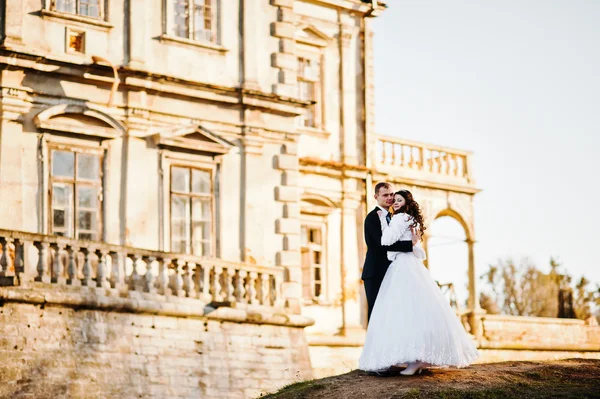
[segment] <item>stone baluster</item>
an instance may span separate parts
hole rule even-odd
[[[449,174],[452,176],[458,176],[458,158],[456,154],[449,154]]]
[[[69,245],[67,250],[68,254],[67,276],[68,276],[67,280],[67,284],[74,286],[81,286],[81,282],[79,279],[79,274],[78,261],[77,257],[80,251],[79,247]]]
[[[38,254],[37,275],[35,281],[47,283],[51,282],[50,276],[48,276],[48,254],[49,242],[36,242],[35,245],[38,250]]]
[[[235,278],[236,272],[235,268],[231,267],[227,267],[224,274],[225,282],[224,280],[225,290],[225,295],[226,301],[233,302],[236,300],[235,295]]]
[[[390,145],[390,164],[393,166],[395,166],[396,158],[396,147],[397,147],[395,143],[391,142]]]
[[[452,154],[447,152],[446,154],[445,165],[445,171],[446,175],[452,175],[453,171],[453,163]]]
[[[97,270],[96,275],[96,283],[97,287],[106,288],[110,288],[110,284],[107,279],[107,260],[106,258],[108,254],[108,249],[100,249],[95,251],[95,253],[98,258]]]
[[[174,295],[182,297],[185,296],[185,292],[183,289],[183,266],[185,265],[185,261],[179,259],[175,261],[176,268],[175,269],[175,273],[172,277],[171,284],[171,288]]]
[[[381,141],[381,164],[385,164],[386,162],[386,142],[382,140]]]
[[[144,283],[143,287],[143,291],[154,294],[157,293],[157,289],[155,286],[155,278],[153,270],[153,264],[156,260],[156,257],[152,256],[147,256],[142,258],[146,265],[146,271],[144,277],[143,283]]]
[[[183,289],[187,297],[196,298],[195,285],[193,278],[193,274],[197,265],[193,262],[187,262],[183,268],[184,272],[183,283]]]
[[[25,273],[25,268],[24,257],[25,245],[24,241],[17,239],[16,238],[14,242],[15,252],[14,265],[15,275],[19,275],[19,273]]]
[[[468,178],[467,167],[467,157],[465,156],[461,156],[460,159],[460,165],[459,176],[463,178]]]
[[[410,146],[409,149],[410,149],[409,154],[409,168],[414,169],[417,164],[415,154],[415,147]]]
[[[128,279],[128,285],[130,291],[143,291],[143,285],[141,282],[141,275],[139,274],[138,267],[139,263],[142,258],[142,256],[138,254],[128,255],[132,262],[132,270],[131,274]]]
[[[257,276],[258,278],[257,272],[253,271],[249,273],[248,281],[247,285],[248,301],[251,304],[257,304],[258,302],[256,286],[257,284]]]
[[[221,275],[223,271],[222,266],[214,266],[214,267],[211,273],[211,290],[213,294],[213,300],[217,302],[222,302],[223,300],[221,280]]]
[[[124,291],[126,287],[125,280],[125,253],[111,252],[110,253],[112,269],[110,281],[111,287],[119,291]]]
[[[92,270],[91,255],[96,251],[92,248],[88,248],[84,247],[81,251],[83,252],[84,256],[83,272],[83,276],[82,285],[89,287],[93,286]]]
[[[0,258],[0,276],[5,276],[12,275],[13,266],[13,262],[9,252],[11,244],[12,244],[13,240],[12,238],[8,238],[0,237],[0,245],[2,245],[2,254]]]
[[[434,153],[436,154],[435,159],[435,168],[434,172],[438,174],[442,173],[441,172],[442,162],[442,156],[441,152],[437,151]]]
[[[158,275],[156,281],[157,289],[159,294],[164,295],[171,295],[171,290],[169,287],[169,280],[168,269],[171,264],[172,260],[169,258],[164,258],[161,260],[159,260],[159,268]]]
[[[269,304],[269,276],[268,274],[264,272],[260,274],[258,288],[259,286],[258,299],[259,303],[262,305],[268,306]]]
[[[211,294],[211,283],[210,279],[211,275],[209,266],[207,261],[201,265],[200,278],[200,299],[208,303],[212,302],[213,298]]]
[[[399,165],[404,167],[405,166],[405,146],[401,144],[399,146],[400,150],[399,155]]]
[[[59,243],[52,244],[54,251],[54,257],[53,261],[52,270],[51,283],[66,284],[66,279],[64,275],[64,267],[62,258],[62,254],[66,244]]]
[[[235,287],[235,297],[237,302],[242,303],[248,303],[246,296],[246,291],[244,283],[248,275],[247,271],[242,269],[238,271]]]

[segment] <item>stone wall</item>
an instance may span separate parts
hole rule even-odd
[[[0,397],[73,398],[192,398],[246,398],[257,397],[262,393],[276,390],[289,383],[313,377],[303,327],[293,326],[283,316],[280,324],[259,324],[248,320],[236,321],[232,314],[241,314],[239,309],[221,308],[204,316],[184,317],[131,313],[93,309],[93,300],[83,307],[63,306],[56,303],[28,303],[27,293],[18,294],[17,289],[2,288],[0,294]],[[39,296],[41,291],[31,291],[33,298]]]

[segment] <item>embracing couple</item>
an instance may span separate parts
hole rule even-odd
[[[368,248],[362,274],[368,305],[369,321],[364,348],[359,361],[359,369],[381,376],[397,375],[393,368],[407,365],[400,375],[413,375],[426,367],[445,366],[467,367],[478,355],[476,347],[422,262],[425,258],[425,252],[419,245],[424,230],[423,217],[418,204],[407,190],[393,191],[391,184],[383,182],[376,185],[375,190],[376,208],[367,215],[364,226],[366,243]]]

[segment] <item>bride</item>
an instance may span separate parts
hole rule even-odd
[[[455,313],[422,263],[425,258],[425,251],[417,244],[412,253],[388,252],[388,259],[393,260],[383,280],[368,326],[365,344],[359,362],[359,369],[366,371],[383,371],[394,365],[407,364],[407,368],[399,374],[412,375],[428,366],[449,366],[466,367],[479,356],[474,343],[464,329]],[[390,245],[399,240],[412,240],[412,228],[418,229],[423,234],[423,219],[419,206],[408,190],[401,190],[395,193],[393,206],[394,214],[388,227],[385,217],[379,210],[382,229],[382,245]]]

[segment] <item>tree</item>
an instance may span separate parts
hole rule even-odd
[[[589,288],[590,281],[582,276],[572,288],[572,277],[567,273],[561,271],[563,265],[554,258],[549,261],[550,273],[543,273],[529,259],[523,259],[518,265],[511,258],[499,261],[493,265],[489,265],[488,271],[481,276],[485,283],[487,289],[480,294],[480,302],[482,307],[492,314],[496,313],[499,309],[501,313],[512,315],[547,317],[557,317],[559,313],[559,298],[569,298],[572,293],[575,318],[586,319],[593,314],[593,306],[599,312],[597,316],[600,320],[600,285],[595,292]],[[563,317],[573,317],[568,315]]]
[[[558,287],[554,282],[555,276],[540,272],[532,262],[524,258],[518,265],[511,259],[501,260],[495,265],[490,265],[489,269],[482,277],[488,286],[489,291],[483,293],[500,307],[502,313],[511,315],[556,317],[558,307]]]

